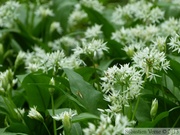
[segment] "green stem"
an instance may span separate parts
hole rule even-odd
[[[44,122],[43,123],[43,124],[46,129],[48,133],[48,135],[51,135],[49,131],[49,130]]]
[[[172,128],[174,128],[177,124],[180,119],[180,115],[173,125]]]
[[[55,114],[55,110],[54,105],[53,94],[51,94],[51,99],[52,109],[52,113],[54,117]],[[54,135],[57,135],[56,128],[56,122],[54,118],[53,121],[53,125]]]
[[[164,73],[162,79],[164,80],[165,86],[166,87],[167,87],[167,83],[166,78]],[[163,92],[163,98],[165,99],[165,90],[162,84],[161,83],[161,87]],[[167,128],[169,126],[169,122],[168,118],[166,118],[166,122]],[[164,106],[165,110],[167,110],[167,106],[165,100],[162,101],[164,101]],[[162,83],[163,83],[163,82],[162,81]]]
[[[140,96],[138,96],[137,100],[134,111],[132,117],[131,121],[132,119],[133,121],[136,114],[139,103],[140,99]]]

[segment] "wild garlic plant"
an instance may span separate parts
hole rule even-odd
[[[0,133],[28,134],[35,135],[43,134],[54,135],[119,135],[123,134],[126,128],[160,128],[164,127],[173,128],[178,128],[180,124],[180,118],[179,114],[180,106],[180,87],[179,83],[180,51],[180,10],[178,0],[131,0],[127,1],[79,0],[42,0],[30,1],[26,0],[4,1],[0,2],[0,120]]]

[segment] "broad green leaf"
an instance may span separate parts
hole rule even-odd
[[[20,133],[25,134],[25,133],[28,134],[29,132],[29,130],[27,126],[22,123],[11,123],[7,129],[6,128],[6,132],[12,132],[17,134],[18,133],[19,133],[22,134]]]
[[[77,115],[72,118],[72,122],[77,122],[86,120],[91,119],[98,119],[100,118],[95,115],[88,113],[82,113],[78,115]]]
[[[22,85],[26,92],[26,97],[28,102],[31,107],[33,106],[37,106],[38,110],[43,111],[45,111],[47,108],[49,104],[50,100],[50,95],[48,89],[48,87],[47,87],[49,84],[50,78],[47,76],[43,74],[32,73],[28,75],[24,78],[24,79],[22,83]]]
[[[67,30],[68,20],[68,18],[74,7],[74,6],[77,2],[77,0],[53,0],[54,2],[53,9],[55,10],[54,12],[56,17],[56,21],[58,18],[58,21],[60,21],[62,27],[64,32]]]
[[[115,59],[112,59],[108,60],[102,60],[99,65],[98,68],[99,69],[102,71],[107,70],[110,65],[114,60]]]
[[[88,67],[82,67],[84,68],[80,68],[75,71],[82,76],[84,77],[82,78],[86,81],[88,81],[96,71],[96,69]]]
[[[84,6],[83,8],[88,15],[89,19],[94,23],[101,25],[102,25],[102,30],[104,34],[104,36],[108,39],[110,39],[112,32],[116,31],[115,30],[113,26],[113,25],[110,24],[110,23],[103,15],[96,11],[91,8],[86,7]]]
[[[150,120],[150,107],[147,102],[148,101],[146,101],[142,98],[138,99],[140,100],[138,106],[136,113],[136,115],[135,115],[137,120],[139,121],[137,122],[141,122]],[[135,108],[136,102],[133,104],[133,108]]]
[[[113,58],[117,58],[118,57],[122,59],[127,57],[127,53],[126,55],[125,51],[123,51],[123,48],[124,46],[117,42],[113,40],[109,40],[107,44],[107,45],[109,48],[108,52],[109,50],[109,55],[113,57]]]
[[[78,123],[74,123],[72,124],[71,133],[69,134],[74,135],[82,135],[82,129],[80,124]]]
[[[87,112],[93,113],[97,113],[97,108],[99,103],[103,101],[103,97],[101,93],[98,91],[94,89],[94,87],[87,82],[83,80],[82,76],[81,76],[72,70],[68,69],[64,69],[65,72],[69,80],[71,91],[77,98],[86,108],[89,111]]]
[[[155,127],[158,122],[159,122],[164,118],[168,117],[169,116],[169,112],[167,111],[161,113],[152,121],[147,121],[139,123],[137,127],[144,127],[148,128]]]
[[[0,112],[1,114],[5,114],[5,115],[9,116],[9,117],[13,122],[13,120],[17,120],[17,118],[18,120],[17,115],[15,111],[14,108],[16,108],[15,104],[13,102],[10,98],[2,97],[0,95]]]

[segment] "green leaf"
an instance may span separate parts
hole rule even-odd
[[[100,118],[95,115],[88,113],[82,113],[78,115],[77,115],[72,118],[72,122],[77,122],[86,120],[91,119],[98,119]]]
[[[26,92],[27,100],[30,106],[37,106],[38,110],[43,111],[45,111],[47,108],[50,102],[50,95],[48,89],[48,87],[47,87],[49,83],[50,79],[49,77],[43,74],[40,74],[32,73],[28,75],[24,78],[24,79],[22,83],[22,85]]]
[[[107,45],[109,48],[109,55],[113,57],[114,58],[118,57],[122,58],[126,58],[127,57],[127,53],[126,55],[125,51],[122,50],[124,46],[119,43],[118,42],[113,40],[109,40],[107,44]]]
[[[142,98],[138,99],[140,100],[138,106],[136,113],[136,115],[135,115],[137,120],[139,121],[137,122],[141,122],[151,120],[150,117],[150,112],[149,114],[150,110],[150,107],[146,101]],[[132,105],[135,107],[136,103],[136,102]]]
[[[63,29],[63,31],[66,31],[67,29],[68,22],[68,18],[70,14],[74,7],[73,7],[77,2],[77,0],[54,0],[54,5],[53,5],[54,7],[52,8],[56,11],[54,11],[56,18],[57,19],[59,19],[58,22],[59,20]]]
[[[13,120],[17,120],[18,118],[16,113],[14,109],[15,108],[16,108],[15,104],[13,102],[10,98],[2,97],[0,95],[0,113],[3,114],[7,114],[5,115],[9,116],[9,117],[13,122]]]
[[[64,69],[65,72],[69,80],[71,91],[77,98],[86,108],[89,111],[87,112],[93,113],[97,113],[97,109],[99,102],[101,102],[103,101],[103,97],[101,93],[101,92],[98,91],[94,89],[94,87],[87,82],[83,80],[82,76],[81,76],[72,70],[68,69]]]
[[[88,15],[89,19],[94,23],[101,25],[102,25],[102,30],[104,34],[104,36],[108,39],[110,39],[112,32],[116,31],[115,30],[114,28],[110,23],[103,15],[96,11],[91,8],[90,8],[83,6],[83,8]]]
[[[11,123],[10,125],[6,130],[6,132],[13,132],[17,134],[17,133],[21,133],[19,134],[23,133],[27,133],[28,135],[29,131],[29,130],[27,126],[26,126],[22,123]]]
[[[167,111],[161,113],[152,121],[148,121],[142,122],[138,124],[138,127],[145,127],[150,128],[151,127],[155,127],[158,122],[159,122],[164,118],[168,117],[169,116],[169,112]]]
[[[80,68],[76,70],[77,73],[81,75],[82,75],[84,80],[88,81],[96,71],[96,69],[88,67],[82,67],[84,68]]]
[[[82,129],[80,124],[78,123],[73,123],[72,126],[71,131],[71,135],[82,135]]]

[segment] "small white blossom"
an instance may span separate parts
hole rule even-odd
[[[54,16],[54,14],[52,10],[47,7],[41,6],[39,6],[35,13],[37,16],[45,17],[48,16]]]
[[[60,34],[62,33],[62,29],[60,25],[60,22],[52,22],[52,24],[50,26],[50,32],[53,33],[51,32],[56,31]]]
[[[145,49],[139,51],[135,54],[133,58],[134,64],[135,67],[140,70],[141,73],[146,75],[147,78],[151,80],[156,78],[158,75],[156,73],[157,71],[161,71],[162,70],[166,71],[168,70],[170,65],[169,66],[169,61],[167,61],[165,57],[165,53],[163,52],[161,52],[155,48],[150,48],[146,47]]]
[[[17,114],[20,119],[24,116],[25,111],[24,107],[23,109],[17,108],[14,109],[14,110]]]
[[[173,52],[178,51],[176,52],[180,53],[180,37],[177,33],[176,35],[170,38],[170,42],[167,44],[170,46],[170,50],[171,48]]]
[[[154,8],[152,3],[144,1],[145,0],[139,0],[141,1],[137,1],[130,3],[129,3],[124,6],[117,6],[117,7],[114,11],[112,15],[112,22],[118,25],[123,25],[130,22],[131,19],[132,23],[134,21],[140,20],[145,23],[148,24],[158,23],[158,22],[164,18],[164,12],[157,7]]]
[[[101,3],[97,0],[87,0],[89,1],[85,0],[81,0],[81,2],[80,0],[81,4],[90,8],[92,8],[97,11],[101,13],[103,12],[104,6],[101,4],[103,3]]]
[[[82,48],[78,46],[78,47],[74,49],[74,53],[77,54],[83,54],[81,53],[86,54],[92,56],[93,56],[94,59],[98,59],[102,57],[103,55],[103,51],[108,51],[108,47],[105,45],[107,44],[102,41],[104,40],[93,39],[90,41],[85,40],[87,39],[82,39]]]
[[[15,18],[16,20],[18,16],[17,10],[20,6],[21,5],[17,2],[13,1],[7,1],[4,5],[0,6],[0,27],[11,27]]]
[[[41,114],[37,111],[35,105],[32,109],[31,107],[30,110],[27,116],[31,118],[31,119],[35,119],[40,121],[43,122],[44,120],[44,119]]]
[[[86,128],[83,130],[85,135],[101,135],[99,134],[104,135],[118,135],[122,134],[125,128],[129,126],[132,126],[133,122],[128,120],[129,119],[125,116],[124,116],[120,113],[115,113],[110,115],[104,114],[102,113],[100,116],[100,120],[98,125],[97,126],[92,123],[88,123],[88,128]]]
[[[166,37],[161,37],[159,36],[152,41],[154,47],[158,49],[160,51],[165,51],[166,47]]]
[[[179,19],[177,19],[170,17],[172,18],[167,19],[167,20],[160,24],[160,28],[158,29],[160,29],[160,33],[162,36],[166,36],[166,37],[171,35],[172,36],[177,35],[175,34],[180,32],[180,23]]]
[[[88,38],[95,38],[102,34],[101,27],[103,26],[96,24],[90,28],[87,29],[85,33],[85,37]]]
[[[75,9],[73,11],[69,16],[68,21],[68,25],[71,27],[73,27],[80,23],[80,22],[84,20],[88,17],[87,13],[82,10],[80,5],[75,5]]]
[[[74,116],[78,114],[77,113],[75,110],[71,110],[71,108],[69,111],[65,111],[61,113],[51,117],[57,121],[63,120],[65,116],[65,115],[69,117],[70,119]]]
[[[101,85],[102,86],[102,90],[104,93],[104,99],[110,103],[109,107],[112,112],[118,112],[122,110],[122,106],[127,105],[128,107],[129,103],[128,100],[136,98],[139,94],[140,96],[140,91],[142,87],[143,82],[141,74],[133,67],[127,64],[123,65],[120,65],[120,69],[119,67],[115,65],[112,67],[107,69],[107,71],[105,71],[105,76],[100,79],[103,81]]]

